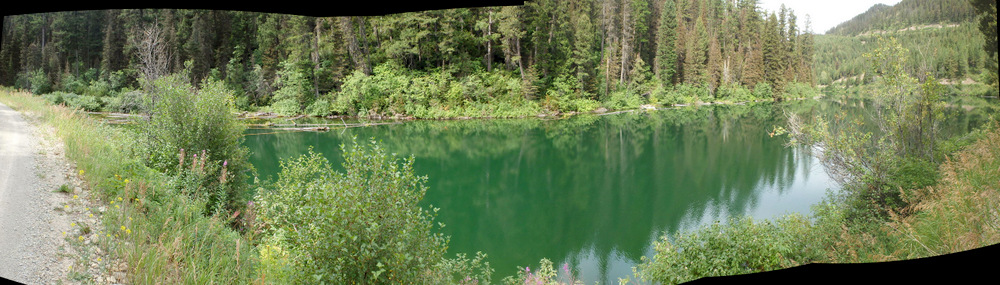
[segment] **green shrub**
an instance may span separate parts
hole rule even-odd
[[[686,104],[690,104],[702,101],[709,98],[708,89],[703,87],[689,84],[680,84],[676,86],[674,95],[677,99],[678,103]]]
[[[142,110],[142,100],[145,95],[141,91],[131,90],[130,91],[122,92],[112,97],[103,97],[106,99],[105,110],[114,112],[133,113],[138,112]]]
[[[112,85],[107,81],[102,79],[95,81],[91,81],[84,94],[91,96],[95,96],[97,97],[110,95],[112,91]]]
[[[143,121],[140,127],[147,136],[146,140],[148,156],[147,165],[164,172],[177,171],[186,167],[185,160],[190,160],[189,156],[200,155],[207,172],[200,181],[201,189],[220,189],[219,184],[225,184],[221,193],[195,193],[199,195],[208,195],[209,210],[234,209],[240,204],[235,202],[244,195],[243,191],[246,187],[246,173],[251,167],[247,160],[248,150],[241,145],[242,134],[246,127],[233,116],[232,94],[219,81],[209,81],[202,83],[202,90],[196,90],[179,76],[171,75],[156,80],[153,85],[155,100],[148,103],[151,107],[151,119]],[[227,173],[221,173],[222,165],[226,165]],[[220,181],[220,176],[227,176],[226,182]]]
[[[819,95],[818,89],[806,83],[798,82],[791,82],[785,86],[784,90],[785,94],[784,98],[811,98]]]
[[[637,108],[645,102],[643,98],[633,90],[627,89],[620,89],[611,92],[610,96],[606,102],[604,102],[605,107],[612,110],[633,109]]]
[[[79,95],[70,93],[52,92],[61,98],[61,101],[65,102],[68,106],[86,111],[96,112],[101,110],[102,106],[101,102],[99,101],[97,97],[84,95]]]
[[[433,221],[437,208],[432,212],[421,208],[418,204],[426,192],[425,177],[416,176],[412,170],[413,161],[411,157],[399,164],[394,155],[387,155],[383,149],[373,141],[367,146],[354,143],[351,147],[341,146],[343,153],[343,172],[334,171],[328,160],[312,151],[295,159],[281,162],[282,169],[276,181],[268,187],[259,189],[256,199],[260,206],[259,219],[266,225],[270,240],[266,244],[262,262],[266,270],[278,272],[286,279],[278,282],[343,284],[352,282],[405,284],[410,283],[434,283],[435,274],[427,273],[446,268],[474,268],[478,266],[443,266],[441,262],[464,263],[461,259],[447,261],[443,258],[448,239],[440,233],[433,233]],[[474,276],[479,274],[452,272],[443,276]]]
[[[703,227],[691,232],[679,233],[673,236],[664,235],[653,244],[655,254],[652,259],[643,258],[643,263],[639,267],[642,278],[654,282],[666,284],[676,284],[704,277],[734,275],[779,269],[808,262],[822,255],[816,254],[823,248],[815,246],[819,232],[812,230],[813,225],[808,218],[797,215],[789,215],[773,221],[768,220],[756,222],[748,217],[730,219],[728,224],[717,223]]]
[[[71,93],[82,94],[86,91],[87,85],[84,81],[70,73],[68,73],[63,75],[60,81],[61,91]]]
[[[37,95],[44,94],[52,92],[52,83],[48,77],[42,69],[37,70],[28,72],[24,72],[20,74],[21,79],[17,80],[23,85],[18,87],[26,87],[33,94]]]
[[[324,99],[317,99],[305,109],[306,114],[313,116],[326,116],[332,114],[332,109],[331,105],[328,100]]]
[[[753,96],[751,91],[745,87],[741,85],[723,85],[716,89],[716,98],[733,102],[744,102],[753,100]]]
[[[300,114],[301,111],[300,106],[298,101],[294,99],[289,98],[274,102],[269,108],[270,111],[284,116],[291,116]]]
[[[774,98],[773,90],[769,83],[763,82],[755,84],[752,94],[754,98],[761,99],[769,99]]]

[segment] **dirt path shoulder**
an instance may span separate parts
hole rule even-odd
[[[54,127],[41,123],[38,117],[30,113],[23,114],[0,103],[0,277],[24,284],[70,284],[87,283],[112,284],[118,281],[112,273],[123,266],[109,260],[106,251],[96,242],[103,227],[100,221],[100,208],[92,197],[75,166],[66,158],[62,141],[56,136]]]

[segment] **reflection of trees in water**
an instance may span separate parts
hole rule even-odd
[[[805,113],[858,115],[859,103],[808,100],[770,104],[706,106],[599,116],[584,115],[560,120],[509,120],[414,121],[402,124],[317,133],[305,132],[247,137],[254,164],[263,176],[277,172],[279,159],[302,155],[311,144],[339,168],[340,156],[339,144],[355,136],[363,140],[374,136],[389,152],[416,156],[415,172],[429,176],[426,203],[442,208],[438,220],[448,225],[443,229],[451,238],[452,251],[473,253],[478,250],[488,253],[498,276],[508,275],[519,265],[535,264],[541,257],[579,259],[583,250],[598,258],[604,273],[612,254],[637,261],[654,238],[664,231],[671,233],[683,230],[682,221],[699,221],[728,216],[740,216],[754,209],[763,190],[789,191],[797,172],[809,169],[810,157],[783,146],[785,138],[767,136],[773,126],[784,125],[784,111],[810,116]],[[987,107],[949,117],[947,123],[963,127],[985,119]]]

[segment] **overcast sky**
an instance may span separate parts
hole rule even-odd
[[[793,10],[797,18],[798,26],[800,29],[804,28],[807,13],[810,17],[812,33],[821,34],[841,23],[849,20],[855,16],[866,11],[872,6],[878,3],[882,3],[888,5],[896,5],[901,0],[761,0],[761,6],[764,10],[778,12],[782,4]]]

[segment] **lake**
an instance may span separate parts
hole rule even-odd
[[[518,266],[536,267],[540,259],[549,258],[559,270],[565,263],[586,283],[616,284],[619,277],[629,277],[642,256],[652,257],[652,244],[661,234],[679,232],[732,217],[748,215],[762,220],[790,213],[810,214],[810,206],[822,200],[828,190],[840,189],[820,163],[803,148],[785,146],[787,136],[770,136],[773,126],[785,126],[784,112],[825,115],[863,112],[865,102],[827,99],[739,105],[709,105],[603,115],[579,115],[561,119],[539,119],[420,121],[318,132],[295,132],[266,129],[248,129],[245,143],[261,180],[272,178],[279,172],[279,161],[306,153],[310,145],[337,166],[341,162],[339,145],[357,137],[360,142],[374,137],[390,153],[415,157],[414,172],[427,176],[428,191],[421,205],[441,208],[435,221],[446,224],[442,231],[451,237],[448,254],[485,252],[494,271],[494,282],[515,273]],[[946,134],[963,133],[985,120],[983,113],[964,108],[949,108]]]

